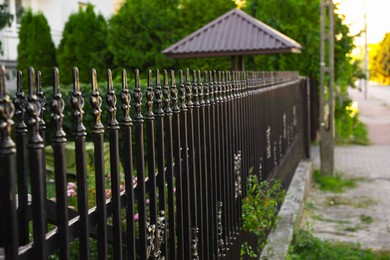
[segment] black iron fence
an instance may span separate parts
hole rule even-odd
[[[146,90],[140,86],[139,72],[135,71],[135,86],[128,89],[126,71],[122,72],[121,94],[116,96],[111,71],[107,71],[107,88],[105,103],[100,95],[95,70],[91,74],[90,106],[85,106],[78,78],[78,69],[73,70],[74,82],[72,96],[61,96],[58,70],[54,68],[52,93],[43,93],[39,72],[28,71],[27,84],[22,84],[22,74],[18,72],[17,91],[12,101],[6,92],[4,69],[0,76],[0,214],[1,218],[0,237],[1,255],[8,259],[45,259],[50,255],[63,259],[76,258],[83,259],[112,257],[116,259],[212,259],[221,258],[238,259],[243,238],[241,224],[241,202],[246,193],[245,182],[249,172],[260,175],[264,178],[280,177],[286,187],[299,160],[309,156],[308,83],[294,72],[267,72],[193,71],[162,73],[149,71]],[[45,144],[51,143],[54,168],[55,197],[49,196],[51,181],[48,167],[49,155]],[[63,131],[64,111],[71,109],[73,114],[73,134]],[[75,161],[75,183],[68,181],[73,177],[68,168],[68,161]],[[93,114],[93,125],[84,126],[83,121],[87,114]],[[45,106],[50,105],[51,120],[44,123]],[[92,141],[92,162],[87,155],[88,139]],[[71,135],[74,148],[70,154],[67,149]],[[102,106],[108,113],[108,118],[102,118]],[[73,107],[64,107],[68,98]],[[53,133],[47,133],[48,125],[52,125]],[[23,93],[23,85],[28,86],[28,93]],[[16,124],[11,120],[15,114]]]

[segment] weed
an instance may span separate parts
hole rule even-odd
[[[362,229],[362,227],[358,225],[354,226],[350,226],[343,228],[344,231],[351,232],[356,232]]]
[[[362,223],[369,224],[373,223],[374,221],[374,220],[371,216],[363,214],[361,216],[360,214],[360,219]]]
[[[357,208],[367,208],[371,206],[376,204],[376,203],[373,199],[363,196],[358,197],[354,197],[353,199],[346,198],[341,196],[330,196],[325,199],[325,205],[330,206],[338,206],[343,205],[352,207]]]
[[[350,221],[346,220],[341,220],[335,219],[325,218],[320,215],[316,215],[314,218],[314,219],[324,222],[332,223],[343,224],[350,224]]]
[[[334,176],[326,176],[321,174],[319,170],[315,170],[313,176],[315,182],[318,186],[320,190],[333,192],[338,193],[344,192],[345,188],[352,188],[356,187],[356,179],[346,179],[342,178],[340,174],[338,174]]]
[[[293,242],[289,249],[289,254],[287,259],[292,260],[310,260],[314,259],[319,260],[358,260],[362,259],[367,260],[390,260],[390,252],[374,252],[369,249],[363,249],[360,245],[356,244],[348,243],[341,242],[333,243],[326,241],[321,240],[313,236],[310,232],[300,230],[295,232]]]

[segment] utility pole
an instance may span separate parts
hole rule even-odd
[[[365,41],[365,45],[364,68],[365,75],[364,86],[364,98],[367,99],[368,87],[369,78],[368,63],[368,51],[367,32],[367,22],[366,15],[367,17],[367,12],[366,1],[364,4],[364,31]]]
[[[333,175],[334,171],[334,5],[332,0],[321,0],[321,38],[320,77],[320,135],[321,133],[320,147],[321,173],[325,175]]]

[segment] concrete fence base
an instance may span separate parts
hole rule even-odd
[[[312,170],[312,162],[307,160],[300,162],[294,174],[294,176],[288,190],[283,204],[278,214],[277,223],[276,227],[271,231],[267,239],[267,243],[262,252],[260,259],[286,259],[288,252],[289,246],[292,241],[294,228],[298,221],[303,209],[304,200],[307,194],[311,184]]]

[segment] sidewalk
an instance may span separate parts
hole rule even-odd
[[[312,231],[314,235],[320,238],[333,241],[343,241],[360,243],[362,247],[390,251],[390,107],[387,103],[390,103],[390,89],[377,91],[369,89],[369,98],[364,100],[363,92],[355,90],[350,90],[351,98],[359,103],[360,118],[368,127],[370,140],[372,144],[368,146],[344,146],[335,148],[335,170],[348,178],[358,178],[356,188],[348,189],[342,193],[323,192],[313,188],[306,203],[304,227]],[[315,168],[319,168],[319,148],[314,146],[312,153]]]

